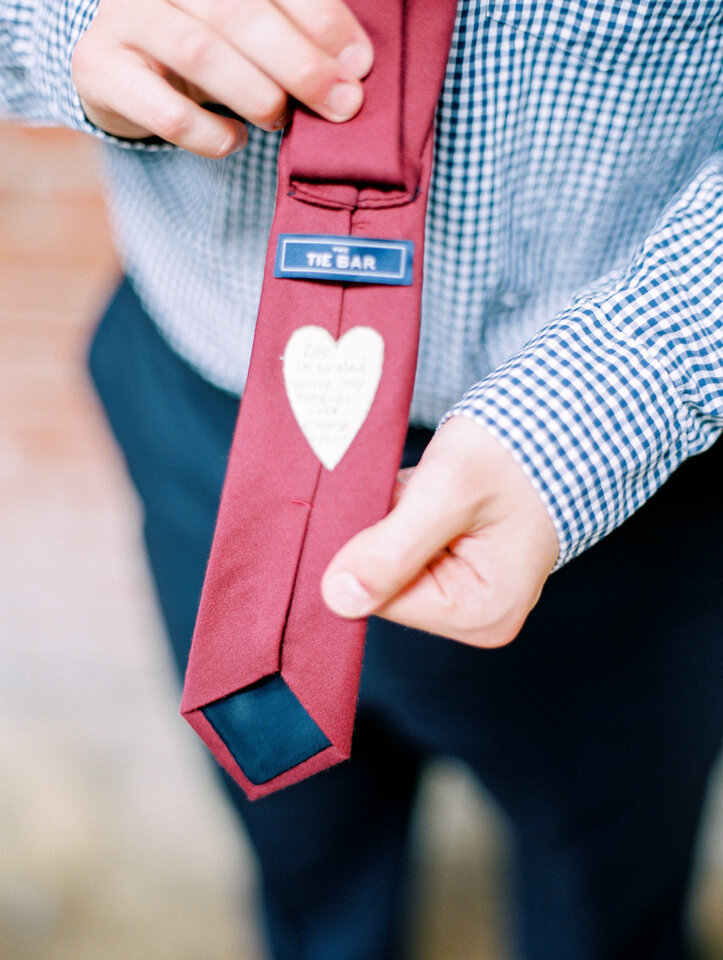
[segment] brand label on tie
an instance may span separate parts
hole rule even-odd
[[[412,284],[413,241],[400,240],[381,240],[343,236],[280,234],[278,241],[274,273],[276,277],[330,280],[407,286]]]

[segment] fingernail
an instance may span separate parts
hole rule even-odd
[[[242,127],[237,136],[236,142],[231,151],[232,154],[243,151],[247,144],[248,140],[248,134],[246,128]]]
[[[357,112],[361,104],[362,98],[362,92],[359,86],[348,83],[339,83],[332,88],[325,104],[330,114],[330,119],[341,120],[347,120]]]
[[[373,55],[371,50],[368,45],[359,42],[355,42],[346,47],[337,57],[338,62],[351,72],[354,76],[360,79],[368,73],[372,65]]]
[[[325,599],[332,610],[342,616],[352,618],[358,618],[366,615],[372,607],[370,595],[353,575],[346,570],[331,577],[325,587]]]

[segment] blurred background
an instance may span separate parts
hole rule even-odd
[[[94,142],[66,131],[30,129],[0,124],[0,960],[265,960],[263,938],[256,921],[254,857],[216,789],[210,762],[178,712],[179,693],[166,653],[141,549],[138,508],[87,382],[84,367],[86,342],[118,273],[102,203]],[[415,831],[414,943],[417,960],[513,960],[507,892],[510,846],[503,817],[464,769],[440,763],[427,778]],[[691,909],[691,926],[707,960],[723,960],[723,775],[719,774],[711,792]]]

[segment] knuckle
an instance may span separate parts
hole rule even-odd
[[[517,635],[517,630],[513,629],[510,624],[504,623],[497,623],[492,625],[487,624],[483,627],[478,627],[469,633],[475,646],[482,647],[488,650],[495,650],[501,647],[505,647],[514,640]]]
[[[309,54],[299,59],[295,66],[294,73],[294,86],[304,100],[309,100],[313,102],[320,101],[324,99],[335,78],[325,67],[322,58]]]
[[[477,635],[483,628],[485,621],[485,613],[478,598],[467,596],[463,601],[457,598],[452,603],[448,614],[452,628],[461,635],[472,637]]]
[[[273,126],[286,114],[286,97],[281,91],[277,94],[270,94],[259,101],[254,112],[253,121],[263,127],[268,127]]]
[[[512,642],[516,636],[516,632],[512,631],[499,629],[494,631],[486,630],[472,631],[471,636],[470,643],[476,646],[487,649],[497,649],[505,646]]]
[[[243,28],[243,48],[248,51],[259,50],[278,40],[276,33],[277,21],[274,8],[266,4],[247,3],[240,5],[234,5],[231,0],[227,0],[229,7],[235,7],[235,12],[232,16],[230,8],[227,15]]]
[[[341,38],[343,28],[343,24],[335,8],[325,5],[324,9],[321,10],[316,17],[314,27],[314,35],[323,46],[329,48],[338,43]]]
[[[208,156],[213,159],[220,159],[225,157],[232,153],[239,145],[238,137],[231,133],[226,136],[215,145],[210,147],[208,151]]]
[[[515,638],[511,636],[491,634],[488,631],[478,630],[476,631],[461,631],[457,634],[453,635],[452,638],[466,645],[474,647],[478,649],[491,650],[499,649],[509,644]]]
[[[471,590],[468,584],[463,594],[452,594],[446,597],[446,608],[443,612],[444,621],[449,624],[450,636],[469,645],[490,649],[504,646],[513,640],[521,628],[523,619],[518,618],[516,610],[510,608],[507,604],[494,601],[486,589]]]
[[[193,30],[186,30],[178,34],[175,40],[176,55],[179,62],[184,69],[194,72],[203,66],[207,60],[209,51],[209,46],[207,38],[201,31]]]
[[[169,102],[156,111],[152,119],[152,129],[161,138],[170,142],[181,140],[188,131],[189,121],[187,113],[182,103],[174,102]]]
[[[209,15],[209,22],[215,24],[220,24],[227,23],[236,18],[242,10],[237,0],[210,0],[208,5]]]
[[[253,121],[261,126],[269,126],[273,125],[285,115],[287,107],[287,98],[285,93],[279,88],[274,90],[269,89],[263,96],[259,98],[254,108]]]
[[[470,632],[474,644],[488,649],[496,649],[507,645],[514,640],[521,628],[525,617],[520,617],[517,611],[506,607],[501,610],[487,610],[485,620],[477,619],[477,623]]]

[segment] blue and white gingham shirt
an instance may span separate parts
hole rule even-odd
[[[562,564],[614,528],[650,496],[683,459],[712,445],[723,426],[723,0],[462,0],[437,119],[436,165],[429,207],[421,344],[411,419],[431,426],[448,413],[470,416],[495,433],[515,454],[547,505],[559,535]],[[241,392],[249,358],[274,194],[278,136],[252,129],[247,150],[223,161],[209,161],[175,149],[130,148],[107,139],[107,170],[119,248],[146,307],[171,345],[208,379],[227,390]],[[39,122],[59,122],[101,136],[85,120],[68,72],[72,47],[94,13],[96,0],[0,0],[0,107],[8,114]]]

